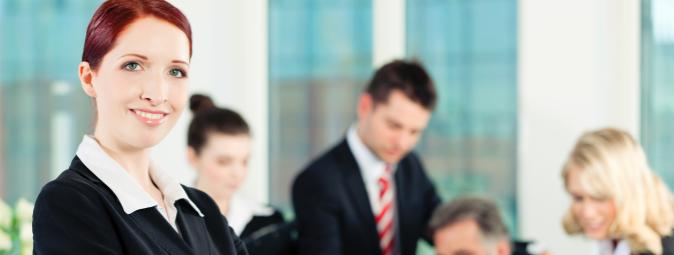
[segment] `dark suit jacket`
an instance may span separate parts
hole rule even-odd
[[[374,214],[371,207],[365,185],[357,163],[345,139],[340,143],[314,161],[296,177],[292,190],[292,194],[299,236],[298,245],[299,254],[380,254],[379,241]],[[431,243],[427,233],[427,224],[434,210],[439,205],[440,200],[419,159],[414,153],[410,153],[399,162],[395,174],[396,200],[397,212],[396,250],[402,254],[415,254],[418,240],[423,237]]]
[[[69,169],[65,171],[57,178],[44,186],[36,201],[33,216],[34,254],[95,254],[99,255],[112,254],[178,254],[182,255],[193,254],[247,254],[245,248],[228,226],[227,222],[212,199],[203,192],[183,186],[188,196],[204,214],[203,218],[183,199],[176,202],[177,213],[177,225],[180,230],[179,235],[154,207],[139,210],[127,215],[114,193],[81,162],[79,158],[75,157]]]

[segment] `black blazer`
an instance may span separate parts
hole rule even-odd
[[[201,191],[183,186],[188,196],[204,214],[203,218],[183,199],[176,202],[177,213],[177,225],[180,230],[179,235],[154,207],[142,209],[129,214],[124,213],[121,204],[112,191],[83,164],[78,157],[74,157],[70,167],[57,178],[44,186],[36,201],[33,216],[34,254],[95,254],[99,255],[112,254],[211,254],[215,255],[236,254],[247,254],[246,249],[228,226],[227,222],[212,199]]]
[[[250,255],[287,255],[294,254],[294,242],[293,237],[294,225],[291,221],[286,223],[280,211],[274,209],[274,213],[268,216],[256,215],[249,221],[240,235],[241,240],[245,244]]]
[[[669,236],[662,237],[661,241],[663,249],[662,251],[663,251],[662,255],[674,255],[674,236],[671,235]],[[646,253],[642,253],[639,255],[653,255],[653,253],[647,252]]]
[[[296,177],[292,189],[292,195],[299,235],[298,244],[299,254],[381,254],[374,213],[372,211],[365,185],[357,163],[345,139],[343,141],[311,163]],[[430,238],[427,234],[427,224],[435,208],[440,204],[440,200],[419,159],[414,153],[410,153],[399,162],[395,173],[396,199],[397,212],[396,219],[396,249],[399,254],[415,254],[417,242],[422,237],[430,243]]]

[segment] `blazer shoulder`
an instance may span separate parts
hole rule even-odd
[[[662,242],[663,252],[664,255],[674,255],[674,232],[667,236],[662,237],[661,242]]]
[[[417,167],[423,168],[423,164],[418,154],[414,151],[411,151],[400,161],[410,163]]]
[[[351,152],[345,139],[318,156],[307,164],[298,175],[296,179],[305,178],[315,179],[317,177],[321,179],[325,178],[330,179],[336,175],[341,165],[347,165],[351,160],[353,164],[355,164],[355,160]]]
[[[55,200],[61,203],[79,204],[82,199],[94,200],[101,191],[90,179],[86,178],[72,169],[68,169],[61,173],[56,179],[51,181],[44,185],[40,192],[36,201],[36,206],[38,206],[40,201],[49,200]]]

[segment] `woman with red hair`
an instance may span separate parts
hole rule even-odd
[[[192,48],[191,30],[188,19],[176,8],[164,0],[110,0],[103,3],[94,14],[87,29],[82,61],[79,67],[79,76],[83,90],[95,102],[96,120],[93,134],[85,135],[69,168],[57,178],[44,186],[37,199],[33,216],[34,254],[246,254],[245,248],[228,226],[227,221],[211,198],[203,192],[180,185],[167,170],[157,168],[150,160],[150,150],[163,139],[176,123],[187,101],[187,89]]]

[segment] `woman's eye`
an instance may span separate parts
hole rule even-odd
[[[583,197],[581,196],[576,195],[572,196],[573,201],[576,202],[581,202],[583,201]]]
[[[177,78],[181,78],[186,77],[186,73],[183,70],[175,68],[173,70],[172,68],[169,72],[170,75]]]
[[[123,68],[128,71],[138,71],[140,69],[140,65],[138,63],[134,62],[129,62],[124,65]]]

